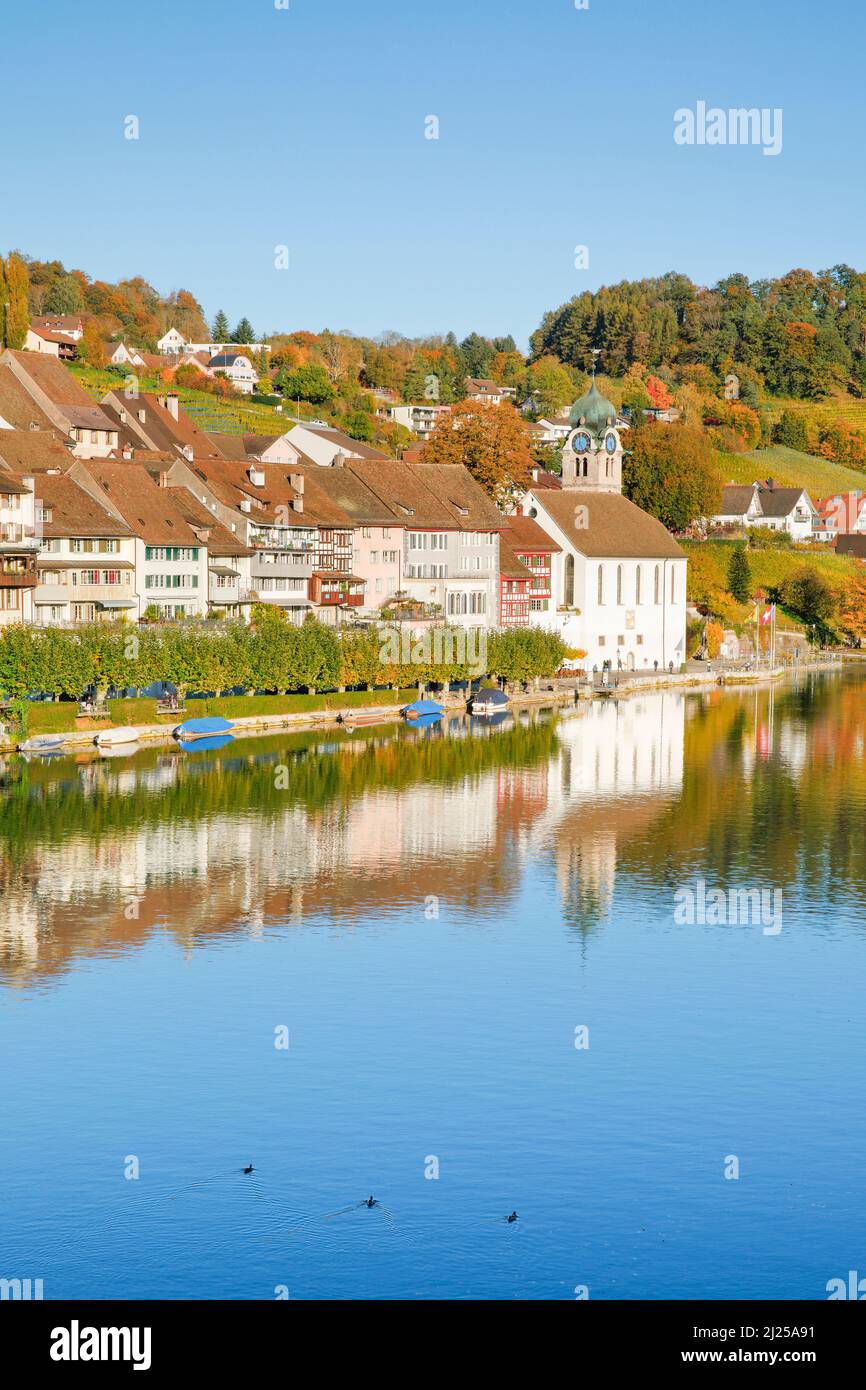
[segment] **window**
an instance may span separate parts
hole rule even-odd
[[[623,568],[621,564],[617,566],[616,579],[616,601],[618,606],[622,605]]]
[[[606,636],[602,635],[598,637],[598,646],[603,648],[606,644]]]
[[[378,595],[382,593],[382,580],[381,576],[375,578],[375,591]]]
[[[565,607],[574,607],[574,555],[568,554],[566,558],[564,574],[563,597],[563,603]]]
[[[375,550],[371,550],[370,555],[370,564],[378,564],[379,560],[379,552]]]
[[[604,603],[603,566],[600,565],[597,572],[597,604],[602,607]]]
[[[660,604],[660,566],[656,564],[654,574],[654,604]]]
[[[671,572],[670,595],[670,600],[672,604],[675,602],[675,582],[676,572],[674,567],[672,566]]]
[[[636,605],[640,605],[641,601],[641,566],[636,564],[635,579],[635,601]]]

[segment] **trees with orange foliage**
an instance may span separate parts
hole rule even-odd
[[[668,387],[661,379],[654,375],[646,377],[645,385],[652,407],[658,410],[666,410],[672,405],[672,396]]]
[[[450,414],[442,416],[423,451],[422,462],[442,465],[463,464],[483,488],[497,501],[503,501],[513,490],[526,487],[529,483],[533,459],[529,447],[527,429],[511,403],[503,402],[497,406],[466,400],[454,406]]]
[[[88,366],[96,368],[105,368],[108,358],[102,331],[97,321],[91,318],[84,321],[82,337],[78,342],[76,350],[77,356],[85,362]]]
[[[837,618],[838,625],[855,645],[859,646],[866,642],[866,564],[857,560],[854,574],[845,580],[839,595],[839,604]]]

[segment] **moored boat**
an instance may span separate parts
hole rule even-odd
[[[184,721],[174,729],[173,733],[176,738],[182,741],[188,741],[229,732],[234,727],[233,723],[220,716],[210,716],[206,717],[195,718]]]
[[[508,695],[504,691],[494,688],[482,688],[473,696],[471,704],[471,711],[473,715],[490,715],[502,712],[510,703]]]
[[[422,717],[431,716],[441,717],[444,712],[444,706],[431,699],[419,699],[401,708],[401,713],[407,721],[414,721]]]
[[[18,745],[18,751],[23,752],[45,753],[60,750],[64,743],[64,735],[45,734],[32,736]]]
[[[135,743],[139,738],[138,732],[134,727],[126,726],[102,730],[97,733],[94,742],[101,748],[107,748]]]

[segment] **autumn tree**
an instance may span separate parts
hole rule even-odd
[[[98,324],[94,319],[89,319],[84,322],[83,333],[76,346],[77,357],[91,367],[98,368],[104,368],[107,362],[107,353],[102,333]]]
[[[6,304],[4,334],[5,345],[13,350],[23,348],[29,326],[30,318],[28,298],[29,286],[29,279],[27,267],[22,257],[16,252],[11,252],[7,258],[5,270],[6,290]]]
[[[496,406],[480,402],[464,401],[455,406],[449,414],[442,416],[424,448],[423,462],[435,464],[463,464],[477,481],[498,503],[514,490],[528,487],[533,461],[524,422],[509,402],[503,402]]]
[[[704,434],[695,427],[654,422],[641,429],[630,439],[631,449],[624,459],[623,484],[624,494],[637,505],[659,519],[670,530],[681,531],[697,518],[717,514],[721,500],[722,478],[715,453]]]
[[[576,390],[570,373],[556,357],[547,354],[533,362],[527,373],[527,386],[532,397],[536,413],[540,416],[547,416],[558,413],[563,407],[571,403],[576,398]]]

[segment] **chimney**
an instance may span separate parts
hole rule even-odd
[[[342,467],[345,461],[345,454],[339,449],[332,459],[332,466],[336,468]]]
[[[159,472],[159,487],[165,489],[169,487],[168,479],[168,472],[163,470]]]
[[[184,445],[181,451],[183,456],[188,462],[192,462],[194,459],[194,452],[192,446],[188,445]]]
[[[121,424],[126,424],[128,418],[125,409],[120,408],[118,413]]]
[[[146,410],[143,408],[139,408],[138,412],[138,418],[141,423],[145,423],[146,419]]]
[[[292,489],[299,494],[303,494],[304,490],[304,475],[297,473],[289,473],[289,482]]]
[[[126,460],[133,460],[134,454],[132,447],[128,445],[124,445],[122,453],[122,457]]]
[[[302,495],[297,495],[292,502],[292,507],[295,512],[299,513],[303,513],[304,509],[304,499]]]
[[[164,407],[176,422],[179,417],[179,413],[178,398],[177,394],[172,392],[167,394],[164,399]]]

